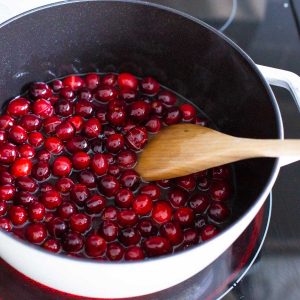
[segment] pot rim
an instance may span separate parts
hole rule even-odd
[[[237,44],[221,32],[199,19],[179,10],[156,3],[151,3],[144,0],[138,1],[140,0],[65,0],[52,3],[37,7],[17,15],[7,20],[0,24],[0,29],[21,18],[27,15],[53,7],[76,3],[95,2],[106,2],[127,3],[137,5],[149,6],[169,12],[183,17],[202,26],[211,31],[219,37],[227,42],[227,44],[241,55],[256,74],[265,88],[273,107],[278,128],[277,133],[280,139],[284,139],[284,133],[282,119],[277,101],[269,85],[255,63],[248,54],[243,51]],[[165,260],[184,255],[201,247],[204,244],[199,244],[185,250],[162,256],[139,261],[98,261],[91,259],[85,258],[71,257],[66,255],[62,255],[58,253],[53,253],[41,248],[40,246],[32,244],[19,238],[12,233],[5,232],[0,230],[0,237],[8,237],[32,250],[37,251],[44,255],[49,255],[60,260],[69,260],[77,263],[119,266],[129,266],[151,263],[152,261]],[[279,158],[274,158],[274,164],[271,175],[268,180],[264,188],[256,200],[248,210],[248,213],[264,197],[270,192],[278,175],[280,164]],[[224,235],[243,218],[244,218],[247,213],[245,213],[237,219],[216,236],[204,243],[209,244],[219,237]]]

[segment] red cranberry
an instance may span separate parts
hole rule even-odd
[[[55,104],[55,110],[56,114],[60,116],[65,117],[69,116],[73,114],[73,104],[69,101],[65,99],[59,99]]]
[[[157,229],[154,224],[151,220],[152,219],[144,219],[140,220],[137,226],[137,228],[142,236],[145,237],[153,236],[157,234]]]
[[[108,172],[106,172],[110,175],[117,177],[119,177],[120,173],[120,169],[119,166],[111,164],[110,166],[109,164]]]
[[[21,191],[22,192],[18,192],[15,198],[17,203],[26,207],[30,206],[30,205],[38,200],[37,198],[38,197],[33,194],[29,192]]]
[[[196,181],[194,175],[185,175],[187,176],[179,177],[176,180],[177,185],[187,191],[189,191],[189,192],[194,190],[196,186]]]
[[[170,221],[172,217],[172,208],[168,202],[164,201],[159,201],[154,204],[152,212],[152,216],[153,220],[160,224],[162,224]]]
[[[91,102],[92,100],[92,94],[88,88],[85,88],[81,89],[78,95],[78,99],[80,100],[87,101]]]
[[[176,95],[171,92],[166,90],[162,90],[158,95],[158,100],[162,101],[165,106],[171,106],[175,105],[175,104],[177,100]]]
[[[136,228],[129,227],[125,227],[127,228],[122,229],[119,235],[119,238],[122,243],[126,246],[134,245],[138,244],[141,238],[140,234],[137,230]]]
[[[10,117],[12,116],[6,115],[1,115],[0,118],[0,130],[8,130],[13,126],[15,122],[14,118]]]
[[[54,104],[61,98],[57,95],[52,95],[48,100],[52,105],[56,105]]]
[[[55,133],[58,138],[64,141],[67,140],[71,139],[74,135],[75,134],[75,130],[73,126],[70,122],[66,121],[65,121],[56,127]]]
[[[161,193],[159,187],[154,184],[149,184],[144,186],[139,190],[140,195],[141,194],[147,195],[154,201],[155,201],[159,199]]]
[[[81,213],[74,213],[70,218],[70,228],[75,231],[82,233],[86,232],[90,228],[91,224],[91,219],[88,215]]]
[[[130,118],[137,122],[142,122],[147,120],[151,109],[150,104],[144,101],[140,100],[133,102],[130,107],[129,114]]]
[[[42,98],[40,98],[33,103],[33,113],[40,117],[44,119],[53,115],[53,111],[54,111],[52,104],[48,101]]]
[[[67,178],[59,178],[56,182],[56,188],[59,192],[64,193],[68,193],[71,189],[74,184],[75,183],[71,180],[73,179]]]
[[[106,76],[105,74],[103,78],[102,76],[101,83],[102,85],[113,86],[115,86],[117,82],[117,75],[115,74],[106,74]]]
[[[74,203],[67,201],[65,201],[59,206],[58,211],[58,215],[64,220],[69,220],[72,215],[77,212],[77,209]]]
[[[42,192],[42,193],[55,190],[53,185],[49,183],[42,183],[40,186],[40,192]]]
[[[0,184],[4,184],[2,185],[9,184],[13,184],[14,182],[14,178],[9,172],[5,171],[0,171]]]
[[[33,178],[32,178],[28,176],[21,176],[23,177],[18,177],[16,180],[16,184],[19,190],[23,191],[34,192],[36,191],[37,187],[37,185]]]
[[[63,88],[63,84],[61,80],[56,79],[51,82],[51,86],[54,92],[59,92],[59,90]]]
[[[106,141],[106,147],[108,151],[112,153],[116,153],[123,149],[124,145],[124,140],[123,135],[119,134],[116,133],[109,136]]]
[[[63,248],[66,252],[73,253],[79,252],[82,248],[84,243],[84,240],[81,234],[76,232],[70,232],[66,234],[65,234],[62,239],[62,244]]]
[[[88,144],[85,138],[81,136],[76,136],[66,142],[66,147],[69,152],[73,153],[81,151],[88,151]]]
[[[156,181],[157,185],[161,187],[162,188],[167,189],[171,187],[172,187],[172,181],[170,179],[166,179],[164,180],[160,180]]]
[[[26,158],[21,158],[19,159],[18,159],[12,164],[11,169],[11,174],[15,177],[26,176],[30,174],[31,173],[32,165],[32,161]]]
[[[167,238],[172,245],[180,245],[183,240],[183,233],[180,226],[177,222],[169,222],[164,224],[163,224],[161,228],[160,227],[160,232],[163,237]]]
[[[85,118],[92,116],[94,112],[94,107],[92,103],[88,101],[84,100],[79,100],[75,105],[75,112],[76,114]]]
[[[53,174],[56,176],[64,177],[69,175],[71,171],[72,167],[72,163],[68,157],[62,156],[60,156],[54,160],[52,170],[53,170]]]
[[[117,161],[120,166],[120,167],[128,169],[133,168],[137,161],[137,157],[136,153],[130,150],[122,150],[117,156]]]
[[[85,204],[85,208],[88,213],[91,214],[97,214],[101,212],[104,208],[106,204],[106,198],[100,195],[94,195],[90,197],[89,197],[86,202]]]
[[[19,125],[23,127],[26,131],[30,132],[35,130],[39,130],[41,128],[42,124],[41,120],[36,116],[31,114],[27,114],[23,116],[22,117],[19,122]]]
[[[78,132],[83,128],[84,120],[82,116],[74,115],[67,119],[73,126],[74,127],[76,132]]]
[[[0,163],[8,164],[14,162],[16,158],[17,154],[17,150],[16,146],[10,143],[5,143],[1,145],[0,150]]]
[[[0,185],[0,200],[8,201],[12,199],[14,196],[16,190],[14,186],[15,185],[10,184],[6,184],[4,185]]]
[[[39,151],[38,151],[36,155],[36,157],[38,161],[42,161],[46,162],[50,160],[51,156],[51,155],[47,150],[43,149]]]
[[[122,89],[120,92],[120,98],[126,101],[126,103],[131,103],[135,101],[137,96],[137,91],[129,89],[125,88],[127,89]]]
[[[211,184],[209,192],[212,199],[216,201],[227,201],[230,196],[230,187],[228,183],[224,181],[213,181]]]
[[[151,117],[145,125],[146,128],[148,132],[153,133],[153,134],[159,132],[161,128],[162,125],[160,119],[156,117]]]
[[[98,257],[104,254],[106,250],[107,246],[107,244],[105,240],[101,236],[94,234],[88,236],[85,242],[85,249],[88,256],[94,257]]]
[[[110,165],[115,163],[115,158],[111,153],[108,153],[104,154],[106,157],[108,164]]]
[[[100,176],[105,174],[107,172],[108,168],[108,162],[106,156],[103,154],[97,153],[97,155],[96,153],[92,159],[91,164],[91,166],[92,170],[98,175]]]
[[[71,200],[75,202],[78,206],[83,207],[86,201],[90,196],[90,192],[86,186],[82,184],[75,184],[71,189],[70,194]]]
[[[182,114],[182,121],[184,121],[188,122],[193,120],[196,116],[196,110],[194,106],[190,104],[185,103],[180,105],[179,108]]]
[[[118,222],[121,226],[125,227],[130,226],[132,226],[136,224],[138,220],[138,218],[134,210],[128,209],[129,210],[124,210],[120,211],[117,215]]]
[[[203,227],[207,225],[207,221],[205,217],[201,215],[197,215],[195,216],[194,225],[197,230],[201,230]]]
[[[158,117],[162,117],[164,114],[165,113],[165,109],[162,101],[160,100],[153,100],[151,103],[151,112]]]
[[[73,75],[72,75],[63,79],[63,83],[64,87],[69,86],[73,91],[77,91],[78,90],[82,87],[83,87],[84,83],[83,79],[81,79],[81,77]]]
[[[169,253],[171,250],[171,246],[169,241],[165,238],[158,236],[154,236],[156,237],[151,237],[147,238],[144,242],[144,248],[148,256],[150,257],[162,255]]]
[[[115,126],[123,126],[126,120],[126,112],[124,108],[120,107],[115,107],[115,108],[108,111],[106,115],[106,117],[109,123]]]
[[[13,142],[17,144],[21,144],[25,142],[27,139],[27,134],[26,130],[22,127],[18,125],[13,125],[15,126],[12,126],[8,134],[9,139]]]
[[[150,77],[146,77],[142,79],[141,84],[141,88],[144,93],[148,95],[155,95],[159,92],[160,86],[159,84],[154,78]]]
[[[143,194],[141,194],[136,196],[133,202],[133,208],[137,215],[146,215],[151,212],[153,204],[150,196]]]
[[[211,219],[216,222],[223,222],[227,220],[230,214],[230,212],[228,208],[225,204],[216,202],[215,202],[213,203],[212,203],[208,211],[208,214]]]
[[[134,197],[133,192],[128,189],[121,189],[116,193],[115,198],[115,204],[120,207],[122,208],[126,208],[130,207],[133,201]]]
[[[188,199],[188,195],[187,192],[179,188],[176,188],[172,190],[168,193],[168,199],[173,206],[177,208],[178,207],[185,206],[186,203]]]
[[[41,98],[48,99],[52,94],[51,90],[47,84],[43,82],[35,82],[31,85],[30,90],[30,92],[31,96],[35,99]]]
[[[164,121],[166,125],[171,125],[179,123],[181,120],[182,116],[181,112],[178,107],[169,107],[166,112],[164,117]]]
[[[217,235],[219,231],[217,227],[213,225],[207,224],[209,225],[204,226],[202,229],[200,234],[202,241],[205,241],[210,239]]]
[[[111,197],[115,195],[118,191],[120,187],[120,185],[117,179],[113,176],[109,175],[104,175],[106,176],[101,177],[98,183],[99,184],[99,188],[101,192],[102,193],[107,197]]]
[[[59,138],[55,137],[50,137],[45,140],[44,145],[46,149],[47,150],[51,153],[56,154],[60,154],[63,149],[63,144]]]
[[[97,138],[99,135],[101,131],[101,124],[97,118],[92,118],[88,120],[87,120],[84,125],[83,127],[83,131],[85,135],[89,138]]]
[[[146,129],[143,127],[138,127],[138,126],[131,129],[127,132],[125,137],[127,142],[128,146],[134,150],[140,150],[144,148],[148,140],[147,133]]]
[[[230,176],[230,170],[228,166],[224,165],[222,166],[216,167],[212,169],[212,178],[215,179],[225,179],[225,180],[229,178]]]
[[[99,75],[94,73],[89,73],[91,74],[87,74],[85,78],[85,82],[86,86],[89,90],[93,90],[97,88],[100,82],[100,77]]]
[[[130,246],[132,247],[128,247],[125,254],[125,260],[132,261],[139,260],[143,260],[144,258],[144,254],[142,248],[138,246]]]
[[[79,183],[80,183],[88,187],[89,188],[95,188],[97,184],[96,179],[96,175],[95,177],[94,173],[89,170],[82,170],[78,175],[78,179]]]
[[[102,217],[101,215],[102,220],[115,220],[117,219],[117,215],[118,211],[116,207],[112,206],[107,206],[103,211]]]
[[[30,103],[27,99],[23,98],[17,98],[10,101],[7,108],[7,114],[11,115],[13,117],[17,117],[25,115],[29,112],[30,107]]]
[[[9,219],[4,217],[0,217],[0,229],[4,230],[8,232],[12,231],[12,225]]]
[[[29,206],[28,211],[28,212],[30,220],[34,222],[38,222],[43,220],[45,216],[45,207],[42,203],[38,202],[34,202]]]
[[[55,209],[59,207],[62,202],[62,199],[60,195],[57,191],[51,190],[53,191],[50,191],[46,192],[41,195],[41,201],[45,206],[48,209]]]
[[[40,244],[46,239],[47,233],[45,226],[46,225],[41,224],[37,224],[31,223],[33,224],[29,224],[26,229],[26,237],[29,242],[36,244]]]
[[[104,103],[106,103],[113,100],[117,98],[118,94],[118,92],[114,87],[106,85],[101,85],[100,88],[99,86],[95,92],[95,98],[100,101]]]
[[[174,214],[174,220],[179,222],[181,226],[186,227],[190,226],[193,224],[194,218],[194,214],[192,209],[188,207],[181,207],[177,209]]]
[[[194,195],[193,195],[191,199],[189,201],[189,205],[193,210],[196,213],[204,214],[208,207],[210,203],[210,200],[208,195],[203,193],[199,193]]]
[[[44,136],[39,132],[33,132],[28,135],[28,141],[32,146],[37,147],[38,147],[42,145],[44,141]]]
[[[119,230],[119,228],[115,221],[108,220],[104,220],[100,227],[99,233],[100,231],[100,233],[104,238],[107,242],[113,241],[117,238]]]
[[[67,99],[65,100],[73,101],[75,97],[75,93],[74,92],[70,87],[66,86],[67,87],[63,87],[60,91],[60,94],[62,98]]]
[[[73,166],[75,169],[80,170],[88,168],[88,167],[90,163],[90,156],[85,152],[77,152],[72,156],[72,160]]]
[[[129,89],[136,90],[138,86],[138,82],[137,78],[133,75],[129,73],[122,73],[118,75],[118,84],[121,89]]]
[[[27,221],[27,212],[25,208],[22,206],[15,205],[11,206],[9,211],[8,214],[10,219],[13,224],[17,226],[22,225]]]
[[[35,164],[32,168],[32,170],[31,175],[36,179],[40,181],[47,179],[50,175],[50,168],[48,162],[44,161],[39,161],[39,162]]]
[[[118,261],[122,259],[124,254],[124,249],[119,243],[115,242],[114,242],[107,245],[107,250],[106,254],[109,260],[112,261]]]
[[[122,174],[120,178],[120,183],[123,187],[128,188],[132,190],[136,190],[138,187],[140,183],[140,178],[137,172],[133,170],[125,170]]]
[[[50,221],[54,219],[54,214],[52,212],[46,211],[44,221],[46,224],[50,222]]]
[[[54,253],[58,253],[60,251],[60,247],[61,247],[59,242],[57,240],[53,239],[47,239],[49,240],[45,241],[43,245],[41,246],[45,249],[49,251]]]
[[[184,242],[185,246],[188,246],[193,245],[198,243],[199,239],[198,233],[196,229],[191,228],[184,230]]]
[[[8,206],[6,201],[4,200],[0,200],[0,216],[4,216],[6,213],[8,209]]]
[[[34,157],[35,155],[35,150],[31,145],[27,144],[22,144],[24,145],[20,145],[18,149],[19,151],[20,156],[24,158],[29,158],[29,159]]]
[[[101,124],[107,124],[107,116],[106,118],[107,112],[107,107],[105,106],[101,106],[97,108],[96,115],[97,119],[99,120]]]
[[[4,131],[0,131],[0,142],[6,141],[8,137],[7,134],[8,133]]]
[[[66,222],[60,218],[58,217],[54,218],[47,224],[47,226],[48,230],[51,235],[56,238],[61,238],[66,232],[68,228]]]

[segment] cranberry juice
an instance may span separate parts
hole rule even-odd
[[[203,242],[215,236],[227,223],[230,217],[233,189],[233,175],[230,167],[222,166],[175,179],[152,182],[145,182],[134,169],[138,152],[142,151],[151,135],[157,134],[163,127],[183,122],[195,123],[201,126],[207,126],[207,122],[197,107],[161,85],[152,76],[139,79],[130,73],[112,74],[101,74],[92,73],[84,75],[72,75],[46,83],[34,82],[27,93],[10,101],[0,117],[0,228],[49,251],[75,256],[114,261],[125,260],[137,260],[171,253]]]

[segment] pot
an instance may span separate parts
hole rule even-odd
[[[295,98],[300,103],[300,80],[296,75],[289,72],[256,65],[242,50],[229,39],[206,24],[188,15],[159,5],[134,1],[65,1],[33,10],[11,19],[0,26],[1,43],[0,48],[0,98],[2,103],[18,94],[21,86],[25,90],[30,82],[40,80],[46,81],[72,73],[84,73],[93,71],[110,72],[128,71],[140,76],[151,74],[166,86],[176,91],[192,101],[214,120],[216,126],[225,133],[248,138],[283,138],[283,126],[278,106],[266,78],[271,83],[287,87],[292,91]],[[125,262],[117,263],[92,261],[51,254],[16,238],[4,232],[0,232],[0,256],[12,266],[27,276],[45,285],[61,291],[87,297],[129,297],[151,293],[164,289],[181,282],[199,272],[213,261],[235,241],[255,216],[263,204],[273,185],[283,162],[276,159],[262,158],[238,162],[234,164],[236,175],[236,197],[231,225],[216,237],[198,246],[176,254],[138,262]]]

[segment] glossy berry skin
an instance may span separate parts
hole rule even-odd
[[[84,137],[80,136],[76,136],[66,142],[66,149],[71,153],[75,153],[81,151],[87,151],[89,147],[89,146],[86,139]]]
[[[137,96],[137,91],[126,88],[124,89],[122,89],[119,94],[121,99],[125,100],[126,103],[131,103],[135,101]]]
[[[91,164],[91,166],[92,170],[98,175],[100,176],[105,174],[107,172],[108,168],[108,162],[106,156],[103,154],[101,154],[97,153],[97,155],[96,153],[92,159]]]
[[[116,177],[117,178],[119,177],[121,170],[120,172],[120,167],[114,164],[110,164],[108,170],[108,174]]]
[[[107,244],[105,240],[101,236],[94,234],[87,236],[85,243],[85,249],[87,254],[92,257],[98,257],[104,254],[106,250]]]
[[[227,165],[223,165],[218,167],[212,168],[212,178],[215,179],[226,180],[230,178],[230,170],[228,166]]]
[[[71,171],[72,167],[72,163],[70,159],[67,157],[63,156],[59,156],[54,160],[52,169],[53,173],[53,175],[61,177],[65,177],[69,175]]]
[[[54,218],[50,220],[47,224],[47,228],[50,235],[56,238],[60,238],[67,232],[68,228],[67,224],[62,218],[58,217],[54,217]]]
[[[11,206],[8,212],[8,214],[9,218],[13,225],[18,226],[23,225],[27,220],[27,213],[26,209],[22,206],[16,205],[12,205],[14,206]]]
[[[75,132],[75,130],[73,126],[70,122],[66,121],[64,121],[56,127],[55,132],[56,137],[63,141],[69,140],[70,139],[74,136]]]
[[[81,234],[76,232],[69,232],[64,235],[62,239],[62,246],[65,251],[69,253],[74,253],[79,252],[82,248],[84,244],[84,240]]]
[[[31,146],[32,144],[32,146],[37,148],[43,144],[44,140],[44,136],[39,132],[31,132],[33,133],[29,133],[28,137],[28,141]]]
[[[1,115],[0,118],[0,130],[9,130],[15,123],[15,119],[12,117],[8,115]]]
[[[48,99],[52,94],[51,90],[47,84],[43,82],[35,82],[31,85],[30,90],[30,94],[33,99],[44,98],[44,99]]]
[[[112,125],[117,126],[123,126],[125,123],[127,115],[125,109],[121,107],[115,107],[115,108],[108,110],[106,117],[107,121]]]
[[[62,117],[72,116],[74,108],[72,102],[69,101],[65,99],[61,99],[57,101],[54,106],[55,112],[58,115]]]
[[[125,259],[126,261],[130,261],[143,260],[145,256],[143,251],[141,247],[137,246],[130,246],[132,247],[128,247],[125,254]]]
[[[34,102],[32,107],[33,113],[43,119],[44,119],[53,115],[54,109],[51,103],[48,101],[42,98],[40,98]]]
[[[177,124],[181,121],[182,117],[182,114],[178,107],[171,107],[166,110],[163,120],[166,125],[172,125]]]
[[[164,201],[159,201],[155,203],[153,207],[152,214],[151,214],[154,221],[160,224],[162,224],[170,221],[172,217],[172,208],[168,202]]]
[[[199,236],[197,230],[193,228],[189,228],[184,231],[184,242],[185,246],[189,246],[192,245],[197,244],[199,240]]]
[[[183,240],[183,233],[179,223],[175,222],[168,222],[164,224],[163,224],[161,228],[160,229],[161,236],[167,238],[172,245],[180,245]]]
[[[26,229],[26,237],[28,241],[34,244],[40,244],[46,239],[47,233],[45,226],[46,225],[31,223],[33,224],[29,224]]]
[[[124,249],[122,245],[116,242],[114,242],[107,245],[107,250],[106,254],[108,259],[111,261],[118,261],[122,259],[124,255]]]
[[[101,125],[100,121],[96,118],[91,118],[84,123],[83,127],[83,131],[86,137],[87,136],[89,138],[97,138],[99,135],[101,131]]]
[[[106,198],[100,195],[95,194],[87,199],[85,203],[85,210],[90,214],[97,214],[99,213],[105,208],[106,204]]]
[[[160,86],[159,84],[154,78],[150,77],[147,77],[143,78],[140,85],[141,85],[141,91],[148,95],[155,95],[159,92]]]
[[[139,231],[143,238],[144,237],[148,237],[157,235],[158,230],[153,221],[149,218],[144,218],[140,220],[137,226],[138,231]]]
[[[8,232],[11,232],[12,231],[12,227],[13,227],[11,222],[8,218],[4,217],[0,217],[0,229],[4,230]]]
[[[137,189],[140,183],[140,177],[136,171],[132,170],[125,170],[122,174],[119,180],[120,184],[125,188],[127,188],[133,190],[133,191]]]
[[[138,86],[138,82],[137,78],[133,75],[129,73],[122,73],[118,75],[118,84],[121,89],[125,89],[125,88],[133,90],[136,90]]]
[[[211,184],[209,191],[211,198],[216,201],[227,201],[230,195],[230,187],[227,182],[223,181],[213,181]]]
[[[174,220],[178,222],[179,222],[182,227],[187,227],[192,226],[194,219],[194,214],[192,209],[188,207],[181,207],[177,209],[174,214]]]
[[[67,76],[69,77],[64,78],[62,82],[64,86],[68,86],[74,91],[76,91],[80,89],[84,84],[83,78],[82,80],[81,77],[73,75],[71,76]]]
[[[49,162],[44,161],[40,161],[33,165],[31,174],[36,180],[41,181],[47,179],[50,175],[50,167],[48,163]]]
[[[54,155],[60,154],[63,149],[63,144],[61,140],[59,138],[55,137],[50,137],[46,139],[44,143],[45,149],[49,151],[51,153],[56,154]]]
[[[174,93],[170,92],[171,91],[163,90],[165,91],[161,91],[158,95],[158,100],[162,101],[162,103],[166,106],[172,106],[176,104],[177,99]]]
[[[183,189],[189,192],[193,191],[196,187],[196,181],[194,176],[192,175],[185,175],[187,176],[179,177],[176,180],[177,185]]]
[[[76,114],[85,118],[91,117],[93,115],[94,111],[94,107],[92,103],[88,101],[84,100],[79,100],[81,101],[76,102],[75,107],[75,114]]]
[[[216,222],[225,222],[228,218],[230,214],[230,212],[227,206],[223,203],[217,202],[213,202],[215,203],[212,203],[208,211],[208,214],[211,219]]]
[[[176,208],[181,207],[186,205],[188,198],[188,193],[185,191],[179,188],[176,188],[172,190],[168,193],[168,199],[172,205],[172,206]]]
[[[76,152],[72,157],[72,162],[73,168],[77,169],[78,170],[82,170],[88,168],[91,159],[89,155],[85,152]]]
[[[45,207],[42,203],[38,202],[34,202],[29,206],[28,211],[29,219],[33,222],[39,222],[43,220],[45,216]]]
[[[122,208],[126,208],[130,207],[134,199],[134,196],[132,191],[128,189],[122,188],[124,189],[119,189],[115,196],[115,204],[120,207]]]
[[[134,245],[138,244],[141,238],[140,234],[137,230],[137,229],[130,227],[126,227],[120,231],[119,238],[120,241],[126,246]]]
[[[77,178],[78,178],[79,183],[83,184],[84,185],[89,188],[95,188],[97,185],[97,179],[94,173],[88,169],[89,170],[83,170],[80,172],[79,173]]]
[[[86,201],[90,196],[90,192],[86,186],[82,184],[73,184],[75,185],[71,188],[70,195],[71,200],[75,202],[78,206],[83,207]]]
[[[157,117],[151,117],[145,125],[145,127],[147,130],[149,132],[153,134],[158,133],[160,130],[162,126],[162,124],[161,120]]]
[[[68,193],[71,189],[74,184],[73,180],[69,178],[63,177],[64,178],[60,178],[56,181],[56,185],[55,186],[57,190],[58,191],[62,193]]]
[[[111,153],[116,153],[120,151],[124,146],[124,139],[123,135],[119,134],[116,133],[109,136],[106,141],[106,146],[107,150]]]
[[[104,75],[101,79],[101,84],[104,85],[111,86],[115,86],[117,83],[117,75],[115,74],[109,74],[111,73]]]
[[[100,101],[104,103],[108,103],[108,102],[113,100],[117,98],[118,94],[117,90],[112,86],[105,85],[101,85],[95,92],[95,98]]]
[[[138,220],[137,215],[134,210],[130,209],[125,209],[127,210],[122,210],[117,214],[117,218],[119,225],[125,227],[132,226],[136,224]]]
[[[0,163],[8,164],[14,162],[17,156],[17,147],[14,145],[10,143],[5,143],[1,145],[0,150]]]
[[[26,130],[22,127],[18,125],[13,125],[10,130],[8,134],[8,137],[10,141],[16,144],[20,144],[24,143],[27,139],[28,136]]]
[[[166,254],[170,252],[171,250],[171,246],[169,241],[165,238],[157,236],[153,237],[150,237],[144,241],[144,248],[146,252],[149,257],[153,257]]]
[[[160,100],[154,100],[150,103],[151,107],[151,114],[152,114],[158,117],[159,118],[161,118],[165,113],[166,108],[165,107],[162,101]]]
[[[2,185],[9,184],[13,184],[15,180],[13,176],[7,171],[0,171],[0,184],[4,184]]]
[[[77,209],[74,203],[69,201],[65,201],[59,206],[58,210],[58,214],[62,220],[69,220],[72,215],[77,212]]]
[[[27,176],[31,173],[32,165],[32,163],[30,159],[26,158],[19,158],[21,159],[17,159],[12,165],[10,171],[11,173],[14,177]]]
[[[65,87],[63,87],[59,92],[61,97],[69,101],[73,101],[75,97],[75,93],[74,92],[71,88],[72,87],[67,86]]]
[[[49,240],[45,241],[43,245],[41,246],[45,249],[49,251],[54,253],[58,253],[60,250],[61,246],[59,242],[57,240],[53,239],[47,239]]]
[[[207,225],[207,221],[206,217],[205,217],[201,215],[196,215],[194,221],[194,225],[195,229],[197,229],[199,231]]]
[[[15,202],[18,204],[22,205],[27,208],[33,203],[39,200],[38,199],[34,194],[33,194],[29,192],[21,191],[20,191],[16,194],[15,198]]]
[[[103,211],[101,218],[103,220],[115,220],[117,219],[118,209],[114,206],[107,206]]]
[[[40,129],[42,125],[42,123],[41,119],[36,116],[32,114],[26,114],[24,115],[23,115],[19,122],[19,125],[24,128],[27,132],[35,131]]]
[[[33,178],[29,176],[21,176],[16,179],[16,185],[19,191],[25,191],[32,192],[32,193],[36,191],[38,187],[37,188],[37,184]]]
[[[209,206],[210,204],[210,200],[208,194],[200,193],[193,195],[189,201],[189,207],[196,213],[204,214]]]
[[[0,202],[0,217],[4,216],[6,213],[8,209],[8,206],[6,201],[1,199]]]
[[[104,220],[100,227],[99,232],[104,239],[109,242],[114,241],[118,236],[119,231],[119,227],[117,223],[114,221],[108,220]]]
[[[21,157],[30,159],[34,157],[35,155],[35,150],[31,145],[27,144],[22,144],[24,145],[20,145],[18,149],[19,153]]]
[[[0,185],[0,200],[8,201],[10,200],[14,197],[16,190],[14,185],[10,184],[6,184],[4,185]]]
[[[182,114],[182,121],[188,122],[193,120],[196,116],[196,112],[197,114],[195,107],[193,105],[185,103],[180,105],[179,108]]]
[[[100,83],[100,77],[99,75],[94,73],[91,73],[86,75],[85,80],[86,88],[90,90],[95,90],[98,86]]]
[[[54,92],[58,92],[59,90],[63,88],[63,84],[61,80],[57,79],[56,79],[51,82],[51,86]]]
[[[150,104],[145,101],[141,100],[137,100],[139,101],[136,101],[131,104],[129,114],[130,118],[136,122],[140,123],[147,120],[148,119],[151,108]]]
[[[131,129],[127,132],[125,136],[127,144],[130,148],[136,151],[144,148],[148,140],[147,133],[146,129],[143,127],[138,127],[138,126]]]
[[[139,191],[140,194],[147,195],[154,201],[158,200],[160,198],[161,192],[159,188],[159,187],[154,184],[150,184],[143,186]]]
[[[74,127],[76,132],[78,132],[83,128],[84,120],[82,116],[74,115],[67,119],[73,126]]]
[[[151,212],[153,205],[152,200],[150,196],[143,194],[141,194],[136,196],[133,202],[133,205],[132,205],[135,212],[139,215],[146,215]]]
[[[115,195],[118,191],[120,187],[119,181],[113,176],[111,175],[105,175],[99,179],[98,184],[99,189],[103,195],[104,194],[107,197],[111,197]]]
[[[130,150],[123,150],[119,152],[117,156],[117,163],[118,163],[120,167],[127,169],[133,168],[135,165],[137,161],[137,157],[136,153]]]
[[[23,98],[16,98],[9,102],[7,109],[7,114],[8,114],[13,117],[19,117],[28,114],[30,107],[30,103],[27,99]]]
[[[205,241],[210,239],[217,235],[219,231],[217,227],[213,225],[207,224],[209,225],[204,226],[201,231],[200,234],[202,241]]]
[[[40,198],[41,198],[41,202],[44,204],[47,209],[55,209],[59,207],[62,202],[61,194],[54,190],[50,191],[48,191],[43,193]]]
[[[86,232],[90,227],[91,225],[91,220],[89,216],[85,214],[81,213],[75,213],[77,214],[73,214],[70,218],[70,228],[75,231],[82,233]]]

